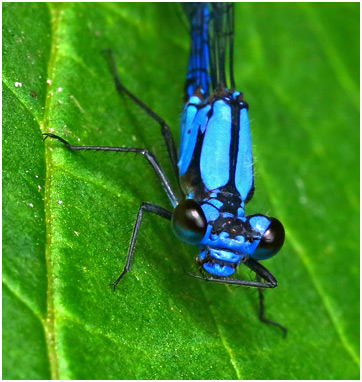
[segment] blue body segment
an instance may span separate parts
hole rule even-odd
[[[211,117],[207,120],[207,126],[203,126],[200,131],[204,130],[204,135],[200,159],[200,172],[201,178],[206,188],[210,190],[218,189],[228,183],[230,172],[230,155],[231,133],[231,121],[232,119],[231,110],[228,104],[222,100],[217,100],[213,105]]]
[[[210,35],[210,20],[219,20],[222,16],[211,14],[208,3],[190,3],[186,8],[190,19],[192,40],[186,87],[186,101],[181,120],[181,137],[178,163],[181,186],[187,198],[195,200],[201,206],[207,221],[207,228],[205,236],[199,244],[200,253],[198,259],[204,270],[213,275],[221,277],[231,276],[246,256],[260,261],[274,254],[257,247],[271,223],[272,219],[262,215],[246,216],[244,208],[253,195],[254,189],[253,159],[252,155],[251,138],[247,104],[243,99],[242,93],[226,87],[222,80],[225,76],[222,68],[211,70],[218,78],[218,86],[213,88],[213,92],[209,95],[211,84],[216,82],[215,78],[210,79],[210,56],[215,55],[209,45]],[[227,40],[228,35],[222,37]]]
[[[185,7],[190,19],[191,35],[191,52],[189,61],[186,85],[188,99],[192,97],[199,86],[205,97],[209,97],[209,85],[210,81],[209,72],[209,44],[208,25],[210,14],[209,8],[207,3],[187,3]]]
[[[235,173],[235,184],[239,194],[242,199],[245,200],[247,199],[249,193],[253,186],[253,163],[251,143],[251,138],[249,121],[247,109],[245,108],[240,110],[239,122],[239,135],[238,150],[236,166]]]

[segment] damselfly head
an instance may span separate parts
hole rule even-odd
[[[256,260],[264,260],[273,256],[280,250],[283,245],[285,237],[285,232],[282,224],[279,220],[262,215],[240,216],[233,216],[229,213],[221,212],[214,207],[210,209],[210,204],[205,204],[202,206],[194,200],[190,199],[186,199],[177,205],[172,216],[172,227],[175,234],[180,240],[192,245],[199,245],[202,251],[206,248],[211,253],[219,253],[216,251],[227,251],[226,257],[230,257],[234,253],[241,259],[247,255]]]
[[[283,245],[285,236],[283,225],[277,219],[267,217],[263,215],[252,215],[241,219],[221,216],[215,221],[208,225],[207,231],[203,240],[199,245],[200,251],[197,261],[200,266],[209,273],[217,276],[226,277],[231,276],[235,271],[239,264],[245,259],[251,258],[255,260],[263,260],[269,258],[277,253]]]
[[[262,215],[256,215],[236,217],[228,216],[229,214],[222,213],[215,221],[209,222],[204,238],[200,244],[201,251],[204,248],[215,250],[225,250],[233,252],[242,258],[248,256],[256,260],[265,260],[275,255],[281,248],[284,242],[285,234],[283,226],[279,220]],[[228,253],[226,257],[230,256]]]

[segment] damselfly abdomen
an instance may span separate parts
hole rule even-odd
[[[185,88],[185,104],[181,121],[181,131],[179,155],[177,153],[171,131],[166,122],[123,86],[119,78],[116,66],[111,52],[106,52],[118,93],[125,93],[161,125],[161,130],[173,169],[179,177],[184,199],[179,201],[162,168],[153,154],[147,150],[138,148],[93,146],[74,146],[58,136],[49,133],[44,136],[59,139],[71,150],[91,150],[139,153],[145,156],[156,172],[174,208],[173,212],[152,203],[141,203],[134,228],[125,268],[113,285],[117,285],[121,279],[130,269],[134,254],[136,242],[144,212],[151,212],[171,221],[174,232],[179,239],[199,247],[198,263],[201,274],[192,276],[215,282],[241,285],[258,288],[260,299],[260,320],[278,326],[286,333],[286,329],[279,324],[265,318],[262,289],[277,287],[277,279],[258,261],[270,258],[278,252],[284,243],[284,228],[277,219],[258,214],[247,216],[244,209],[254,193],[254,180],[250,130],[248,115],[248,105],[243,98],[243,94],[235,89],[233,70],[234,9],[231,3],[185,3],[184,7],[190,21],[191,37],[191,51]],[[231,276],[242,263],[256,273],[256,280],[246,280]]]

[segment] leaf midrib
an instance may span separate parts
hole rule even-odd
[[[52,216],[50,210],[50,204],[51,188],[53,167],[52,154],[51,150],[46,150],[44,144],[45,156],[45,193],[44,197],[45,209],[45,221],[46,241],[45,254],[47,274],[47,300],[46,304],[47,308],[47,315],[44,324],[48,356],[49,360],[51,376],[53,380],[60,380],[59,361],[56,349],[55,323],[54,300],[53,266],[51,249],[52,245]],[[47,4],[50,17],[51,34],[50,53],[47,71],[47,78],[53,79],[53,71],[55,64],[57,53],[57,28],[61,20],[61,10],[63,6],[51,7]],[[45,105],[42,127],[47,129],[49,119],[50,105],[52,97],[49,87],[47,87],[45,98]]]

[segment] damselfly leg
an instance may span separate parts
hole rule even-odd
[[[242,262],[251,269],[256,275],[256,281],[248,280],[229,279],[213,277],[209,277],[205,276],[203,271],[201,276],[196,274],[185,272],[187,275],[207,281],[220,283],[227,284],[231,284],[244,286],[249,287],[254,287],[258,289],[259,303],[259,313],[258,317],[260,321],[266,324],[275,326],[282,330],[284,337],[288,336],[287,335],[287,330],[284,326],[277,322],[273,320],[266,318],[265,313],[265,306],[264,289],[268,289],[277,287],[278,283],[272,273],[258,262],[252,259],[248,258]],[[261,281],[263,278],[265,282]],[[199,269],[202,271],[202,268]]]
[[[105,50],[104,53],[108,63],[110,71],[112,75],[116,89],[119,94],[125,94],[139,106],[153,119],[161,125],[161,133],[164,139],[173,170],[178,180],[177,152],[171,130],[165,121],[125,87],[121,81],[119,75],[114,56],[112,50]],[[154,154],[145,149],[124,147],[94,146],[80,146],[72,145],[61,137],[51,133],[45,133],[45,139],[48,137],[57,139],[63,143],[69,150],[85,150],[104,151],[123,152],[127,153],[132,152],[140,154],[144,156],[152,166],[159,178],[164,188],[169,199],[174,207],[179,203],[178,199],[172,187]],[[123,271],[116,281],[112,284],[115,288],[123,276],[129,271],[134,254],[138,233],[141,225],[143,212],[152,212],[169,220],[171,219],[172,213],[161,207],[150,203],[142,203],[138,213],[128,253],[126,265]]]
[[[219,277],[213,277],[201,275],[202,276],[189,273],[186,273],[190,276],[208,281],[229,284],[241,285],[246,286],[260,288],[273,288],[277,287],[278,283],[272,273],[259,263],[252,259],[249,258],[242,262],[251,269],[257,276],[257,280],[255,281],[250,280],[230,279]],[[261,278],[265,280],[265,282],[261,282]]]
[[[120,152],[129,153],[131,152],[143,155],[151,165],[153,169],[154,169],[160,180],[168,197],[173,205],[177,205],[178,201],[177,197],[174,192],[171,185],[166,176],[161,166],[157,160],[154,154],[145,149],[124,147],[100,146],[84,146],[72,145],[64,139],[54,134],[50,133],[44,133],[43,135],[45,136],[44,141],[47,137],[56,139],[63,143],[67,148],[73,151],[77,150],[94,151]]]
[[[137,97],[124,86],[120,79],[115,59],[112,50],[108,49],[103,51],[107,60],[109,67],[109,69],[113,77],[115,85],[117,91],[120,95],[125,94],[128,96],[138,105],[153,119],[160,124],[161,128],[161,133],[164,139],[173,170],[178,180],[178,174],[179,172],[177,164],[178,158],[177,152],[175,144],[170,127],[167,124],[159,115],[152,110],[146,105]]]
[[[135,249],[137,238],[141,225],[144,213],[149,212],[153,213],[165,219],[170,220],[172,216],[172,212],[171,212],[156,204],[143,202],[140,207],[138,213],[136,222],[134,226],[131,242],[128,252],[127,259],[125,267],[123,271],[114,283],[110,284],[115,288],[119,282],[123,277],[130,269],[134,256]]]
[[[178,205],[178,200],[172,189],[172,188],[163,170],[159,164],[155,156],[147,150],[143,149],[122,147],[96,146],[82,146],[72,145],[64,139],[52,133],[44,133],[45,138],[53,138],[58,140],[64,144],[69,149],[73,151],[78,150],[83,150],[88,151],[92,150],[96,151],[119,152],[127,153],[132,152],[140,154],[144,156],[152,166],[162,183],[166,193],[173,205]],[[114,283],[110,284],[115,288],[122,278],[130,269],[134,254],[137,238],[140,228],[144,211],[145,212],[151,212],[171,221],[172,213],[159,205],[143,202],[139,209],[130,244],[127,257],[126,265],[123,271]]]
[[[283,326],[279,323],[273,320],[271,320],[265,317],[265,307],[264,294],[264,290],[259,288],[258,290],[259,298],[259,320],[264,323],[266,324],[275,326],[282,330],[284,337],[286,337],[288,332],[288,329]],[[257,279],[260,278],[259,274],[258,276],[257,274]]]

